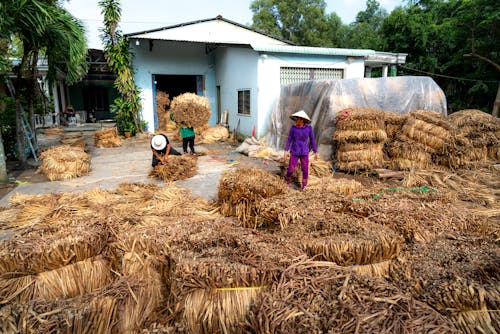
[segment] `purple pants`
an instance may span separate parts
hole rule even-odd
[[[301,164],[302,176],[302,185],[304,188],[307,183],[308,175],[309,156],[307,155],[301,156],[297,156],[290,154],[290,157],[288,169],[286,174],[286,178],[287,182],[290,182],[290,179],[293,174],[294,171],[297,166],[298,161],[300,160]]]

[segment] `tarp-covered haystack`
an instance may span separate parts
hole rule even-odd
[[[435,157],[436,162],[452,169],[473,167],[481,162],[485,162],[488,157],[496,161],[499,159],[500,145],[500,120],[486,113],[479,110],[467,109],[450,114],[448,118],[452,126],[452,137],[443,154],[437,154]]]
[[[44,129],[44,134],[48,136],[60,136],[64,135],[65,132],[63,128],[59,127],[50,127],[52,128],[48,128]]]
[[[183,123],[187,126],[192,127],[200,127],[206,125],[211,115],[209,101],[207,97],[197,95],[193,93],[184,93],[173,98],[171,102],[170,110],[176,123]]]
[[[38,171],[46,175],[48,179],[52,181],[69,179],[81,176],[87,174],[90,169],[90,155],[85,152],[83,148],[66,145],[59,145],[50,148],[40,154],[40,159],[43,161],[38,170]]]
[[[94,143],[96,147],[103,148],[118,147],[122,145],[122,140],[118,133],[117,128],[108,128],[104,129],[98,130],[94,132]]]
[[[401,293],[399,289],[383,280],[376,280],[362,277],[340,269],[332,263],[315,261],[305,261],[290,267],[284,272],[280,281],[274,284],[252,305],[245,328],[250,332],[264,333],[391,333],[458,333],[452,322],[424,303],[417,301],[409,295]]]
[[[179,156],[169,155],[168,160],[166,164],[160,164],[152,168],[149,175],[152,177],[156,177],[161,179],[167,182],[186,179],[194,176],[197,172],[197,156],[189,155],[185,154]]]
[[[77,132],[79,133],[68,133],[64,134],[64,135],[60,141],[62,145],[68,145],[74,147],[79,147],[86,151],[87,147],[87,143],[85,138],[82,132]]]
[[[387,138],[384,120],[384,111],[371,108],[348,108],[338,113],[336,118],[335,129],[333,136],[336,148],[335,167],[344,171],[370,170],[374,168],[381,167],[384,159],[383,154],[383,145]]]
[[[220,205],[220,213],[226,216],[233,216],[237,217],[244,227],[256,227],[260,225],[256,218],[256,209],[262,199],[289,192],[288,187],[284,181],[276,175],[258,168],[251,168],[249,169],[238,169],[225,172],[222,176],[219,182],[218,195],[218,205]]]
[[[201,132],[200,136],[201,138],[200,142],[205,144],[209,144],[220,140],[224,140],[228,138],[229,136],[229,129],[221,125],[217,125],[214,127],[212,127],[205,130]]]
[[[432,153],[443,152],[443,149],[450,138],[450,124],[444,115],[435,111],[429,110],[413,110],[408,116],[401,131],[392,142],[388,144],[386,148],[389,156],[391,159],[390,164],[392,168],[399,170],[407,170],[413,168],[426,168],[432,165]]]
[[[498,283],[500,278],[500,273],[498,248],[493,237],[475,234],[450,232],[447,236],[435,240],[431,243],[419,244],[413,244],[398,260],[391,269],[391,279],[401,287],[405,292],[410,293],[417,299],[427,303],[441,313],[453,319],[458,326],[465,333],[496,333],[500,331],[500,315],[498,311],[500,296],[500,287]]]

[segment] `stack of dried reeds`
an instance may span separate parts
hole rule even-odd
[[[468,109],[455,112],[448,117],[452,125],[452,139],[448,144],[443,154],[437,154],[434,158],[437,163],[453,169],[475,167],[479,163],[486,161],[488,157],[494,160],[498,160],[500,151],[500,120],[486,113],[479,110]]]
[[[401,131],[408,117],[408,115],[395,112],[390,112],[386,111],[384,114],[385,127],[388,139],[390,140],[394,139],[397,134]]]
[[[228,138],[229,136],[229,129],[221,125],[217,125],[217,126],[210,128],[207,129],[201,132],[201,141],[199,142],[206,144],[212,143],[220,140],[224,140]]]
[[[309,158],[309,179],[308,184],[312,185],[316,184],[319,180],[321,178],[332,175],[332,168],[331,161],[327,161],[320,159],[317,155],[310,151]],[[302,174],[301,163],[299,160],[293,174],[290,180],[300,187],[302,184]],[[288,169],[289,164],[289,160],[283,160],[280,166],[280,172],[281,176],[285,177]],[[267,152],[263,150],[256,156],[265,156],[263,153],[266,153],[266,156],[271,155],[271,152]],[[248,156],[252,156],[250,152]]]
[[[245,328],[249,331],[259,333],[422,333],[427,332],[458,333],[450,320],[440,314],[424,303],[417,301],[408,295],[402,294],[399,289],[383,280],[376,280],[355,275],[348,272],[329,262],[305,261],[291,266],[283,272],[281,280],[262,293],[262,297],[256,300],[250,310]]]
[[[393,169],[400,170],[408,170],[412,168],[427,168],[432,165],[432,154],[441,152],[450,138],[450,125],[445,116],[437,112],[429,110],[413,110],[408,116],[401,131],[392,142],[387,145],[386,149],[391,160],[390,164]]]
[[[122,145],[122,140],[118,133],[117,128],[106,128],[108,129],[103,129],[95,131],[93,137],[94,135],[94,143],[96,147],[102,148],[107,147],[105,148],[114,147],[118,147]]]
[[[176,130],[176,124],[170,118],[170,113],[169,109],[171,101],[170,102],[169,94],[158,90],[156,94],[156,110],[158,122],[158,126],[156,130],[171,131]]]
[[[336,145],[335,160],[335,167],[344,171],[370,170],[373,168],[380,167],[383,163],[383,145],[387,138],[384,120],[384,111],[372,108],[363,108],[350,108],[340,111],[337,115],[335,121],[335,129],[333,133],[333,139]]]
[[[64,135],[65,132],[63,128],[58,127],[54,127],[52,128],[48,128],[44,129],[44,134],[48,136],[60,136]]]
[[[243,226],[248,227],[257,227],[262,223],[258,221],[256,214],[257,207],[262,199],[267,198],[288,192],[289,190],[285,182],[276,175],[258,168],[252,168],[248,169],[238,169],[225,172],[222,176],[219,182],[218,195],[218,202],[221,214],[228,216],[236,216]]]
[[[330,176],[320,178],[316,184],[311,186],[306,190],[311,191],[318,191],[324,193],[329,193],[346,196],[351,195],[363,189],[362,184],[354,180],[343,178],[334,178]]]
[[[194,176],[197,172],[197,156],[184,154],[185,155],[175,156],[173,155],[169,156],[166,164],[160,164],[152,168],[149,175],[151,177],[156,177],[161,179],[167,182],[186,179]]]
[[[82,132],[78,132],[80,133],[66,133],[60,141],[62,145],[68,145],[74,147],[79,147],[86,151],[87,147],[87,143],[85,138]]]
[[[206,125],[211,115],[208,98],[191,93],[184,93],[173,98],[170,108],[170,112],[171,112],[176,123],[183,123],[189,127],[198,127]]]
[[[48,179],[52,181],[69,179],[81,176],[87,174],[90,169],[90,155],[85,152],[83,148],[66,145],[58,145],[50,148],[40,154],[40,159],[43,161],[37,171],[46,175]]]
[[[500,273],[498,266],[498,255],[495,250],[495,240],[488,235],[450,232],[446,237],[436,239],[432,243],[418,244],[411,245],[406,253],[401,256],[391,268],[390,279],[417,299],[427,303],[441,313],[454,320],[458,328],[462,329],[466,333],[497,333],[500,329],[500,315],[496,312],[500,298],[500,288],[498,284]]]

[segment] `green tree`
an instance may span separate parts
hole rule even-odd
[[[100,0],[99,4],[104,15],[104,23],[105,27],[102,31],[102,38],[105,45],[105,53],[109,66],[116,74],[115,86],[121,95],[113,101],[112,110],[114,111],[118,129],[120,133],[130,132],[134,135],[139,131],[143,131],[143,124],[139,117],[139,111],[141,107],[139,94],[139,90],[136,85],[133,78],[132,61],[132,56],[129,50],[128,40],[124,38],[118,27],[121,17],[120,0]]]
[[[17,74],[15,103],[16,117],[16,139],[18,156],[22,165],[26,165],[26,158],[24,154],[26,145],[22,125],[23,114],[21,104],[22,93],[20,87],[21,78],[25,77],[32,81],[31,87],[36,86],[36,67],[39,53],[44,53],[48,63],[48,79],[52,82],[56,77],[57,69],[66,73],[66,82],[70,84],[80,79],[86,72],[87,67],[86,56],[87,50],[83,27],[81,23],[64,9],[57,6],[55,1],[21,0],[3,0],[0,9],[0,15],[3,19],[0,25],[0,37],[10,42],[14,38],[18,38],[22,46],[22,59],[16,70]],[[29,94],[26,98],[32,107],[33,95]],[[33,109],[30,107],[30,122],[33,126]],[[4,54],[0,54],[3,59],[0,63],[5,61]]]
[[[287,40],[299,45],[316,46],[321,46],[325,44],[324,39],[328,32],[328,22],[325,13],[326,4],[324,0],[253,0],[250,6],[250,8],[253,13],[253,21],[252,28],[259,30],[279,38]]]
[[[345,38],[344,47],[351,48],[358,48],[380,50],[383,46],[383,39],[380,33],[383,21],[388,15],[386,10],[380,7],[379,1],[373,0],[366,0],[366,10],[358,12],[355,22],[350,25]]]

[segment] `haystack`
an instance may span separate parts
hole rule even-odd
[[[208,98],[191,93],[184,93],[173,98],[170,106],[170,110],[176,123],[183,123],[187,126],[192,127],[199,127],[207,124],[211,114]]]
[[[406,253],[400,257],[391,269],[391,279],[395,282],[405,291],[412,294],[415,298],[427,303],[441,313],[454,320],[458,327],[467,333],[494,333],[500,331],[500,315],[496,312],[500,298],[500,289],[497,282],[500,277],[500,271],[498,267],[498,256],[495,252],[495,242],[492,237],[468,233],[450,233],[447,237],[439,238],[430,243],[412,245]]]
[[[38,171],[46,175],[48,179],[52,181],[57,180],[65,180],[81,176],[87,174],[90,169],[90,155],[85,152],[83,148],[66,145],[58,145],[50,148],[40,154],[40,159],[43,161],[38,170]]]
[[[262,293],[262,297],[256,300],[252,306],[245,327],[248,331],[258,333],[396,333],[422,333],[427,332],[458,333],[452,322],[427,305],[401,293],[398,288],[384,281],[361,277],[340,269],[334,264],[327,262],[305,261],[294,265],[284,271],[281,280]]]
[[[229,136],[229,129],[221,125],[217,125],[217,126],[207,129],[202,132],[201,133],[201,143],[208,144],[221,140],[226,140]]]
[[[197,156],[194,156],[185,154],[180,156],[169,156],[168,160],[166,165],[160,164],[151,169],[149,176],[159,178],[166,182],[186,179],[194,176],[197,172]]]
[[[117,128],[106,128],[108,129],[103,129],[95,131],[93,137],[94,135],[94,142],[95,146],[101,148],[118,147],[122,145],[122,140],[118,133]]]
[[[65,132],[63,128],[57,127],[51,127],[53,128],[48,128],[44,129],[44,134],[48,136],[60,136],[64,135]]]
[[[384,114],[385,127],[388,139],[392,140],[402,129],[408,117],[408,114],[403,114],[395,112],[390,112],[386,111]]]
[[[333,133],[333,139],[336,145],[335,160],[335,167],[341,170],[347,171],[368,170],[382,165],[383,161],[383,144],[387,138],[384,120],[384,111],[371,108],[348,108],[338,113],[335,120],[335,129]]]
[[[220,205],[220,211],[223,216],[236,216],[244,227],[258,227],[261,223],[257,220],[256,209],[262,199],[289,192],[289,190],[285,182],[276,175],[258,168],[251,168],[249,169],[237,169],[232,171],[228,171],[223,174],[219,182],[218,193],[218,205]]]

